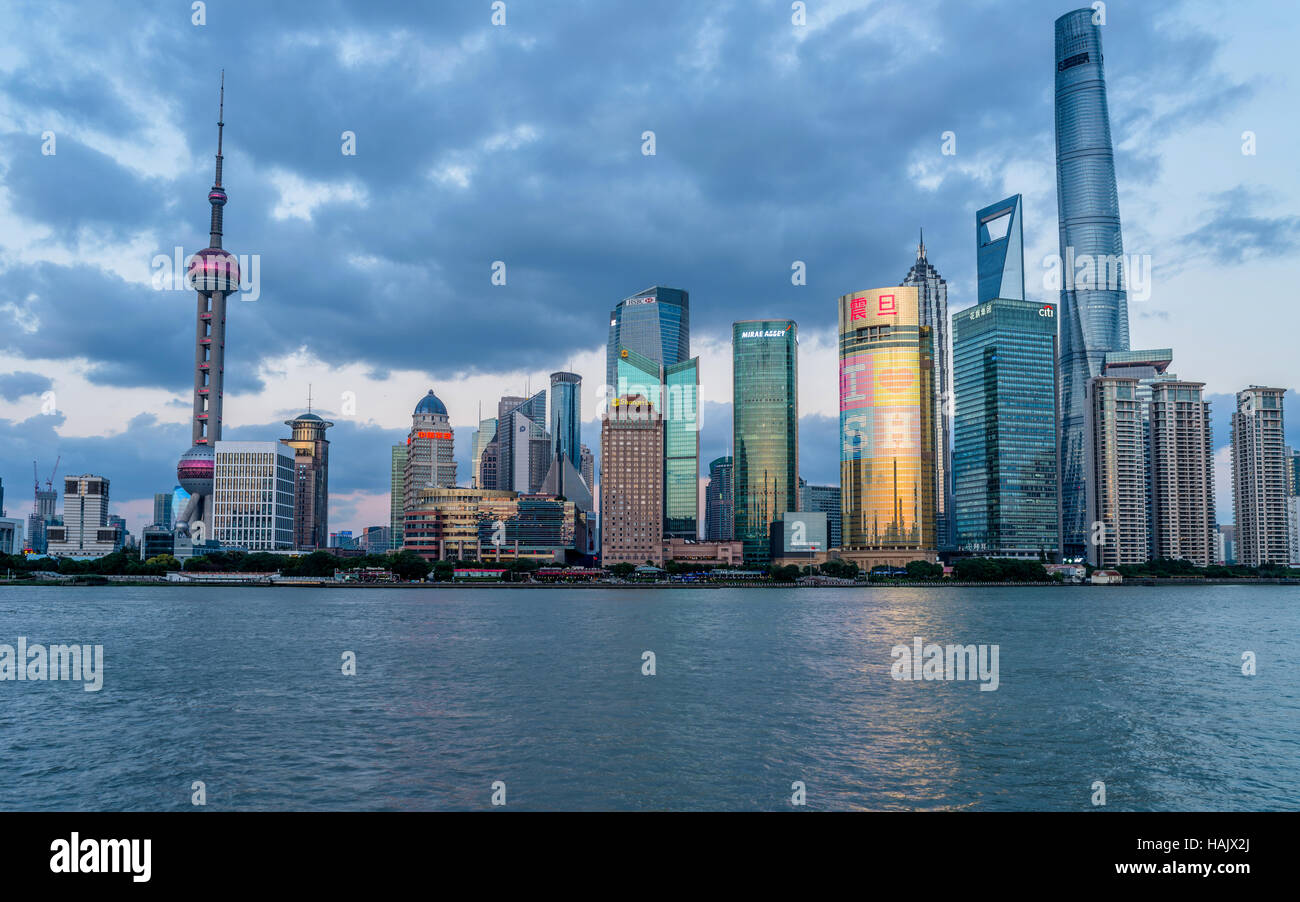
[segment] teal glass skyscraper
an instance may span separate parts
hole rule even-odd
[[[581,398],[582,380],[580,375],[567,372],[557,372],[550,375],[550,407],[549,426],[552,442],[552,455],[566,457],[577,471],[581,470]]]
[[[683,290],[654,286],[621,301],[611,313],[607,350],[606,385],[616,386],[618,354],[624,347],[640,354],[661,365],[671,366],[690,358],[689,333],[689,294]]]
[[[1063,15],[1055,22],[1055,115],[1061,287],[1060,306],[1060,378],[1063,550],[1068,557],[1079,558],[1086,553],[1088,532],[1085,451],[1089,380],[1101,373],[1106,352],[1129,350],[1129,327],[1123,263],[1123,247],[1104,73],[1100,28],[1093,8],[1084,8]]]
[[[665,513],[664,538],[680,537],[695,540],[699,535],[699,358],[693,358],[664,368],[664,391],[663,401],[665,460],[664,497]]]
[[[798,506],[798,425],[797,324],[790,320],[752,320],[733,323],[733,467],[734,539],[743,543],[745,564],[764,564],[770,560],[769,530],[772,523]]]
[[[954,503],[957,551],[979,555],[1058,559],[1060,544],[1057,384],[1057,311],[1055,305],[1025,300],[1021,195],[1015,195],[975,212],[978,304],[953,316],[955,389]]]
[[[692,358],[667,367],[630,348],[619,349],[615,369],[615,397],[640,395],[648,399],[654,409],[661,412],[664,429],[664,538],[698,539],[699,526],[699,358]]]
[[[954,428],[954,502],[957,551],[979,555],[1056,559],[1059,546],[1056,383],[1057,345],[1055,305],[1024,300],[996,298],[954,314],[955,423]]]

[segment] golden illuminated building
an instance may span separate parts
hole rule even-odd
[[[503,521],[516,515],[518,508],[516,492],[480,489],[427,487],[418,491],[416,503],[406,509],[404,516],[404,548],[417,553],[429,560],[481,560],[479,526],[484,520]]]
[[[918,288],[908,286],[858,292],[839,298],[842,557],[867,567],[885,564],[899,566],[913,560],[936,560],[935,411],[932,329],[920,324]]]

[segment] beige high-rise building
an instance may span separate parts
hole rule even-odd
[[[1088,558],[1095,567],[1110,569],[1119,565],[1144,563],[1150,556],[1150,539],[1147,503],[1147,480],[1142,403],[1139,396],[1140,380],[1126,377],[1101,376],[1091,380],[1088,389],[1088,406],[1086,460],[1089,476],[1087,487],[1088,538]]]
[[[457,465],[454,458],[454,435],[445,405],[430,389],[416,406],[412,418],[412,424],[407,440],[407,454],[404,477],[404,508],[409,510],[417,503],[421,490],[430,487],[455,487],[457,480]]]
[[[1215,562],[1215,507],[1213,450],[1209,404],[1203,398],[1204,383],[1170,380],[1152,382],[1150,408],[1150,483],[1153,554],[1156,558],[1184,560],[1204,568]]]
[[[63,524],[47,526],[48,554],[55,557],[103,557],[120,548],[120,535],[116,527],[110,525],[108,512],[110,479],[96,475],[84,474],[80,476],[65,477]]]
[[[1232,439],[1231,452],[1236,538],[1236,558],[1239,563],[1249,566],[1271,563],[1286,564],[1289,557],[1287,488],[1288,484],[1286,447],[1284,438],[1283,405],[1285,389],[1253,386],[1236,394],[1237,408],[1232,417]]]
[[[325,548],[328,544],[328,466],[329,442],[326,438],[326,430],[334,425],[314,414],[310,410],[306,413],[284,423],[292,428],[291,438],[279,441],[293,449],[295,458],[295,476],[293,542],[296,549],[306,550]]]
[[[634,395],[614,399],[601,426],[602,475],[600,484],[601,546],[602,563],[606,566],[621,563],[661,565],[663,560],[663,458],[664,425],[660,414],[644,396]]]
[[[484,560],[489,550],[481,547],[479,527],[483,521],[501,521],[514,516],[518,508],[516,492],[510,491],[463,488],[427,487],[419,491],[415,503],[404,510],[403,537],[404,549],[415,552],[428,560]]]

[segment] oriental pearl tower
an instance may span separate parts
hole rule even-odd
[[[224,71],[221,80],[218,125],[218,143],[215,166],[215,182],[208,195],[211,211],[209,247],[192,256],[187,269],[187,283],[197,291],[197,309],[193,402],[192,447],[181,456],[177,466],[178,482],[191,496],[177,527],[185,531],[196,545],[212,538],[213,496],[215,461],[215,443],[221,439],[226,301],[239,287],[239,272],[237,259],[222,247],[223,208],[228,198],[222,186],[222,135],[224,124]]]

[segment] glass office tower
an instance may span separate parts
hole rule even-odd
[[[839,298],[842,554],[863,567],[904,564],[912,560],[934,560],[936,548],[936,444],[932,331],[919,322],[919,292],[912,286],[858,292]]]
[[[699,536],[699,358],[693,358],[663,368],[664,393],[663,398],[665,471],[664,484],[664,538],[678,537],[694,540]]]
[[[733,470],[734,538],[743,543],[745,564],[764,564],[770,560],[770,525],[798,505],[798,431],[797,324],[790,320],[752,320],[733,323]]]
[[[1062,284],[1060,310],[1060,384],[1063,547],[1067,557],[1081,557],[1086,553],[1088,533],[1085,451],[1089,380],[1101,373],[1106,351],[1129,349],[1128,312],[1122,261],[1123,249],[1099,25],[1093,24],[1094,10],[1086,7],[1061,16],[1055,23],[1055,90],[1058,206]]]
[[[1057,333],[1055,305],[1024,300],[997,298],[954,314],[955,410],[954,493],[958,551],[977,555],[1055,560],[1058,556],[1060,519],[1058,497],[1058,428],[1056,382]]]
[[[706,540],[711,542],[732,541],[734,537],[734,508],[732,476],[733,472],[733,458],[729,456],[716,458],[709,464],[709,481],[706,491]]]
[[[567,372],[557,372],[550,375],[550,414],[549,423],[552,442],[552,455],[567,457],[576,471],[581,469],[581,376]]]
[[[615,387],[619,352],[626,347],[661,365],[671,366],[690,358],[689,337],[689,296],[686,291],[655,286],[623,300],[611,312],[607,351],[606,385]]]
[[[405,475],[408,452],[408,446],[404,443],[392,446],[391,453],[390,514],[391,548],[395,550],[402,548],[404,541],[405,503]]]
[[[617,398],[641,394],[661,414],[664,425],[664,536],[697,539],[699,526],[699,450],[698,357],[669,366],[663,366],[632,348],[621,348],[616,359],[614,384]]]

